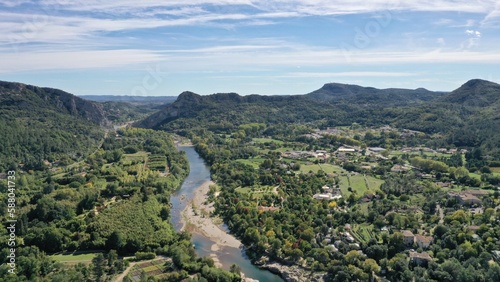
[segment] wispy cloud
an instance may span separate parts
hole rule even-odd
[[[0,53],[0,73],[9,73],[27,71],[54,70],[73,70],[95,68],[115,68],[128,65],[151,63],[166,59],[166,56],[162,56],[154,52],[145,50],[92,50],[90,51],[69,51],[47,52],[27,52],[22,54],[4,53]]]
[[[499,5],[497,0],[425,0],[421,1],[379,0],[368,1],[354,0],[172,0],[165,1],[149,0],[95,0],[81,1],[59,0],[2,0],[0,6],[0,74],[32,71],[104,68],[134,69],[144,64],[161,64],[163,69],[174,72],[234,72],[252,70],[272,70],[292,76],[325,78],[330,77],[405,77],[419,75],[411,72],[357,71],[333,72],[321,72],[347,66],[357,69],[368,66],[395,64],[399,65],[449,63],[500,64],[500,56],[496,47],[474,48],[489,42],[497,42],[490,32],[500,18]],[[366,47],[339,48],[341,42],[355,43],[358,30],[370,40]],[[421,15],[413,12],[428,12],[442,19],[433,22],[418,22],[417,18],[405,19],[406,15]],[[390,15],[392,26],[383,26],[375,14],[382,11]],[[288,71],[302,65],[301,73]],[[400,34],[412,34],[410,40]],[[421,24],[428,26],[413,28]],[[326,22],[332,26],[321,25]]]
[[[401,64],[450,63],[454,64],[465,63],[500,64],[500,56],[499,52],[443,51],[438,49],[427,52],[404,52],[393,50],[376,51],[366,50],[357,53],[348,61],[341,50],[322,49],[315,47],[307,49],[294,48],[284,49],[278,49],[272,46],[216,46],[211,48],[192,49],[188,51],[178,50],[171,51],[131,50],[122,49],[118,50],[62,51],[53,52],[49,51],[29,52],[20,54],[0,52],[0,73],[9,73],[22,71],[68,69],[103,68],[115,68],[130,65],[149,64],[153,63],[162,64],[167,71],[188,71],[192,72],[209,71],[243,71],[258,68],[278,69],[282,67],[290,68],[299,66],[307,68],[351,66],[397,65]],[[413,74],[408,72],[339,72],[338,76],[400,76],[408,76]],[[314,73],[309,75],[328,76],[330,73]]]
[[[326,78],[347,77],[406,77],[419,75],[417,73],[405,72],[376,72],[358,71],[356,72],[292,72],[280,77],[302,78],[307,77]]]

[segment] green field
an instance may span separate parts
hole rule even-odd
[[[126,161],[134,161],[143,162],[147,159],[148,153],[143,151],[139,151],[139,152],[132,154],[124,154],[122,158]]]
[[[244,164],[250,165],[256,169],[259,168],[260,164],[264,162],[264,159],[262,158],[251,158],[247,159],[237,159],[236,161],[240,162]]]
[[[476,178],[480,180],[481,179],[481,175],[476,173],[469,173],[469,176],[472,178]]]
[[[340,183],[339,184],[342,194],[343,197],[346,198],[352,193],[348,191],[349,185],[349,180],[347,176],[339,176]]]
[[[65,263],[72,263],[85,262],[89,262],[98,254],[96,253],[88,253],[84,254],[73,254],[65,255],[61,254],[49,256],[53,259],[58,262]]]
[[[371,176],[366,176],[367,181],[369,186],[369,189],[373,191],[375,190],[379,190],[381,185],[385,182],[384,181]]]
[[[265,185],[267,186],[247,187],[239,187],[235,189],[235,192],[242,194],[246,194],[250,196],[251,198],[256,199],[260,199],[266,194],[272,194],[276,192],[274,187]]]
[[[316,174],[319,170],[323,170],[326,173],[334,173],[338,174],[345,171],[340,167],[335,165],[327,164],[307,164],[301,163],[300,172],[303,173],[308,173],[311,171]]]
[[[252,141],[255,143],[268,143],[273,142],[278,145],[282,145],[284,143],[283,141],[270,138],[252,138]]]
[[[340,187],[344,198],[350,197],[351,192],[347,190],[350,186],[354,191],[356,191],[358,196],[361,196],[367,192],[375,193],[379,189],[381,185],[384,181],[370,176],[366,176],[366,182],[365,177],[361,174],[357,174],[352,176],[339,176],[340,182]],[[367,188],[367,181],[369,186]]]

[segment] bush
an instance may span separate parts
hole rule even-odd
[[[152,252],[136,252],[135,255],[136,260],[145,260],[154,259],[156,256],[156,254]]]

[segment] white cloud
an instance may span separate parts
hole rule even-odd
[[[481,32],[480,32],[476,30],[466,30],[465,33],[470,36],[478,38],[481,37]]]

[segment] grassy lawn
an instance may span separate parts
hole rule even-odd
[[[349,181],[347,176],[339,176],[340,183],[340,187],[342,194],[343,197],[346,198],[350,196],[351,192],[348,191],[349,185]]]
[[[367,215],[368,213],[368,209],[370,205],[370,203],[360,203],[359,204],[358,203],[359,209],[362,213]]]
[[[476,173],[469,173],[469,176],[472,178],[476,178],[480,180],[481,179],[481,175]]]
[[[139,152],[132,154],[125,154],[121,157],[125,160],[130,161],[138,161],[143,162],[147,159],[148,155],[148,153],[144,151],[139,151]]]
[[[251,158],[247,159],[237,159],[237,161],[242,163],[245,164],[250,165],[255,168],[259,168],[260,164],[264,162],[264,159],[262,158]]]
[[[239,187],[235,189],[235,193],[236,192],[244,194],[248,194],[252,192],[252,188],[248,187],[242,188],[244,187]]]
[[[252,141],[256,143],[264,143],[273,142],[277,144],[278,145],[282,145],[284,143],[283,141],[270,138],[253,138]]]
[[[345,171],[340,167],[335,165],[327,164],[305,164],[301,162],[300,172],[303,173],[308,173],[311,171],[316,174],[319,170],[323,170],[326,173],[336,173],[338,174]]]
[[[320,166],[325,173],[340,173],[345,171],[339,166],[334,165],[330,164],[320,164]]]
[[[301,164],[300,168],[300,172],[303,173],[309,173],[311,170],[314,173],[318,172],[321,169],[319,165],[317,164]]]
[[[74,254],[64,255],[62,254],[49,256],[53,259],[58,262],[64,263],[83,262],[89,262],[98,254],[96,253],[87,253],[85,254],[78,254],[74,255]]]
[[[281,153],[288,151],[293,151],[294,149],[290,147],[279,147],[280,148],[277,148],[273,151],[283,152]]]
[[[380,187],[384,182],[383,180],[375,178],[376,177],[370,176],[366,176],[367,181],[369,186],[369,190],[373,191],[381,189],[380,188]]]
[[[358,175],[350,176],[350,179],[351,187],[358,192],[358,196],[359,195],[365,194],[363,193],[369,190],[368,189],[366,186],[365,180],[363,175],[361,174],[356,174]]]
[[[274,187],[270,186],[260,186],[256,187],[239,187],[234,190],[238,193],[251,195],[250,196],[251,198],[258,199],[262,198],[265,194],[273,194],[274,192]]]

